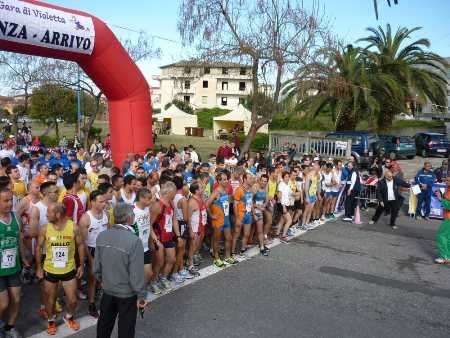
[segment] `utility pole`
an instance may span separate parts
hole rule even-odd
[[[81,73],[79,65],[77,65],[77,133],[79,140],[81,137],[81,88],[80,81]]]

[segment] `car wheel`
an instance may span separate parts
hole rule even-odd
[[[421,153],[421,156],[425,158],[426,156],[427,158],[428,154],[426,150],[424,148]]]
[[[407,156],[407,159],[414,159],[415,156],[413,155],[409,155],[411,156]]]

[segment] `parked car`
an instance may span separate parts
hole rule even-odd
[[[407,136],[380,135],[379,134],[380,142],[380,149],[381,153],[392,158],[396,158],[405,157],[409,159],[413,159],[416,154],[416,146],[414,141],[411,137]]]
[[[441,155],[448,157],[450,150],[450,143],[447,138],[446,135],[438,133],[419,133],[415,135],[416,152],[423,157]]]
[[[380,144],[377,134],[371,132],[357,131],[341,131],[339,132],[333,132],[326,135],[326,138],[330,138],[341,139],[344,141],[351,139],[352,143],[351,152],[355,159],[358,164],[362,166],[367,166],[371,164],[373,158],[377,156],[379,152],[379,148]]]

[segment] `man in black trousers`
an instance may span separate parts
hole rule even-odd
[[[399,189],[400,191],[400,187],[410,188],[410,184],[397,177],[394,177],[392,171],[386,171],[383,179],[378,182],[377,191],[377,197],[379,204],[373,217],[369,224],[373,224],[377,222],[381,215],[382,215],[383,211],[390,210],[390,225],[393,230],[397,228],[395,224],[398,213],[403,203],[404,199],[401,195]]]
[[[139,237],[135,235],[131,226],[134,222],[133,206],[123,203],[118,203],[114,208],[114,218],[117,224],[99,234],[97,238],[94,260],[94,274],[97,280],[101,282],[104,291],[100,307],[100,315],[97,325],[97,338],[110,338],[117,316],[119,317],[118,324],[118,338],[133,338],[135,334],[136,315],[138,309],[143,310],[148,304],[146,298],[144,272],[144,251],[142,243]]]

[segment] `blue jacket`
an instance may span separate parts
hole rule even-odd
[[[418,184],[425,184],[429,187],[431,187],[433,185],[436,180],[436,176],[432,171],[426,172],[422,169],[417,174],[415,178],[415,182]]]

